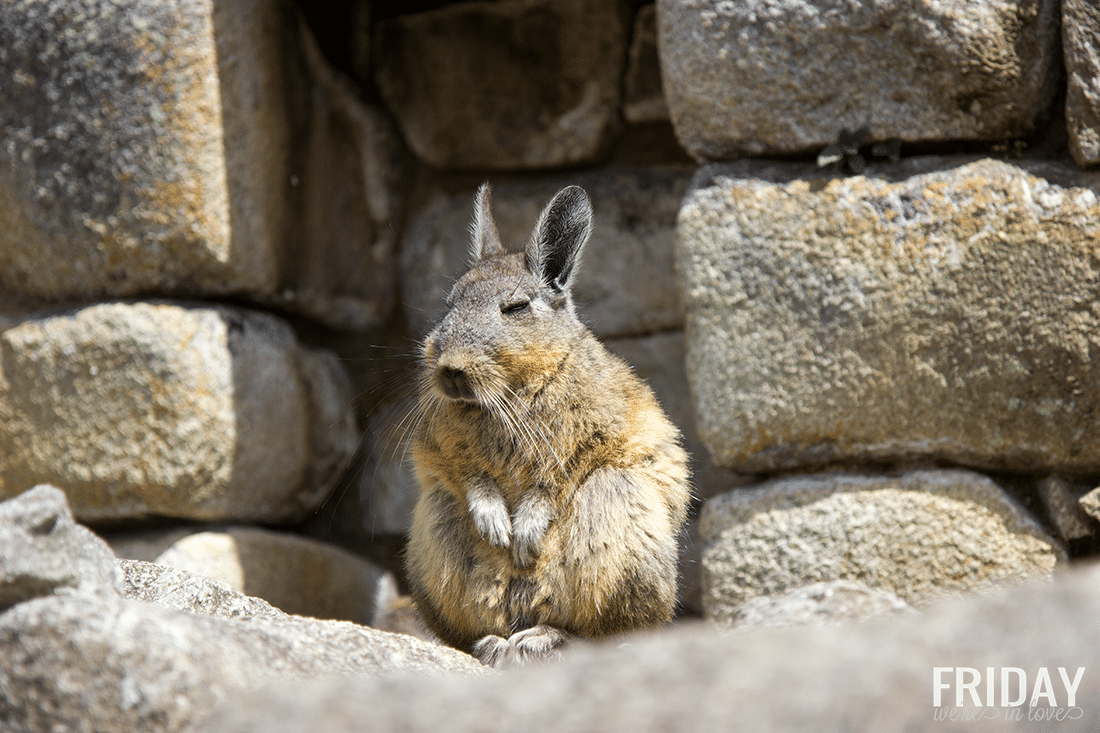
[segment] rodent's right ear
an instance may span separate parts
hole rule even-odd
[[[491,193],[489,183],[485,182],[480,187],[475,197],[475,205],[474,218],[470,226],[471,241],[470,246],[471,265],[475,264],[485,258],[505,253],[496,226],[491,213]]]

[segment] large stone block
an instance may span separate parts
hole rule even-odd
[[[862,3],[833,0],[781,4],[767,0],[728,2],[717,0],[659,0],[657,6],[664,85],[672,119],[683,145],[696,157],[713,159],[813,151],[833,142],[841,129],[870,125],[872,139],[898,138],[909,141],[1005,139],[1030,132],[1056,96],[1060,71],[1058,3],[1054,0],[1016,0],[994,3],[972,0],[915,3],[902,0]]]
[[[493,187],[493,214],[506,247],[517,251],[525,245],[542,209],[559,188],[572,184],[582,185],[591,197],[595,219],[592,235],[584,250],[573,294],[582,318],[599,337],[628,336],[680,328],[682,320],[674,268],[675,221],[691,173],[681,168],[630,169],[610,168],[576,175],[503,182]],[[458,186],[459,192],[433,191],[423,196],[424,205],[412,215],[401,251],[402,299],[412,332],[423,335],[445,310],[444,300],[455,280],[468,268],[469,230],[477,182]]]
[[[434,167],[468,169],[534,169],[590,163],[605,152],[617,127],[629,21],[628,3],[618,0],[591,3],[584,0],[503,0],[496,2],[459,3],[431,11],[400,16],[378,24],[374,41],[377,83],[390,109],[395,113],[407,143],[421,159]]]
[[[382,297],[389,249],[385,170],[399,141],[377,114],[349,102],[299,51],[305,44],[293,6],[279,0],[78,0],[49,0],[42,2],[9,2],[0,6],[0,208],[0,290],[6,298],[38,301],[113,299],[143,294],[236,295],[300,310],[341,325],[373,325],[387,316],[391,301]],[[334,267],[327,251],[345,258]]]
[[[1100,7],[1090,0],[1062,0],[1062,33],[1067,79],[1067,88],[1065,108],[1070,151],[1078,165],[1087,166],[1100,162],[1100,58],[1096,50],[1100,45]]]
[[[815,475],[772,480],[754,488],[734,491],[709,500],[702,510],[699,529],[702,540],[703,604],[707,619],[728,623],[734,621],[741,605],[757,597],[787,593],[812,583],[839,580],[857,581],[919,606],[936,599],[1034,577],[1050,578],[1057,564],[1066,560],[1065,552],[1012,498],[989,479],[968,471],[917,471],[895,477],[842,474]]]
[[[823,177],[808,165],[742,163],[702,168],[679,216],[678,257],[686,309],[687,360],[701,436],[720,465],[746,472],[801,468],[836,461],[938,459],[994,469],[1041,470],[1078,474],[1100,470],[1100,436],[1091,417],[1100,409],[1100,374],[1093,363],[1100,340],[1100,177],[1066,165],[992,160],[917,158],[850,178]]]
[[[352,455],[357,438],[346,375],[331,354],[300,347],[288,325],[268,315],[236,309],[156,303],[109,303],[0,323],[0,497],[9,497],[29,486],[46,481],[64,489],[77,516],[83,520],[114,520],[156,515],[197,519],[234,519],[276,522],[299,518],[322,500]]]

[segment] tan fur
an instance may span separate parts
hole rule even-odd
[[[450,311],[423,344],[421,416],[411,449],[421,491],[406,557],[414,597],[427,623],[443,640],[459,648],[478,651],[488,663],[552,656],[565,635],[594,637],[667,623],[676,599],[677,539],[690,499],[685,455],[677,429],[667,420],[650,389],[622,361],[609,354],[575,316],[567,289],[591,218],[586,196],[578,189],[565,189],[548,206],[524,254],[505,254],[488,211],[488,190],[482,189],[475,219],[475,265],[456,285],[449,299]],[[469,391],[457,397],[444,375],[449,369]],[[531,303],[515,315],[506,308],[526,299]],[[566,244],[565,260],[557,250],[558,236]]]

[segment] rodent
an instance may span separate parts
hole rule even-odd
[[[446,643],[474,654],[486,665],[507,666],[556,657],[571,636],[596,637],[667,624],[677,601],[677,539],[691,499],[687,458],[678,429],[666,417],[651,390],[626,363],[609,353],[577,317],[570,288],[593,223],[588,195],[578,186],[563,188],[546,206],[524,251],[509,254],[502,244],[490,210],[490,193],[487,183],[477,192],[472,230],[472,267],[456,282],[447,299],[448,311],[422,343],[417,425],[412,437],[412,460],[420,490],[405,558],[410,591],[427,625]]]

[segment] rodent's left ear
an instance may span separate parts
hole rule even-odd
[[[558,192],[542,212],[525,252],[525,259],[528,270],[546,285],[559,292],[565,292],[570,288],[573,276],[581,251],[591,232],[593,215],[590,199],[583,189],[577,186],[569,186]]]

